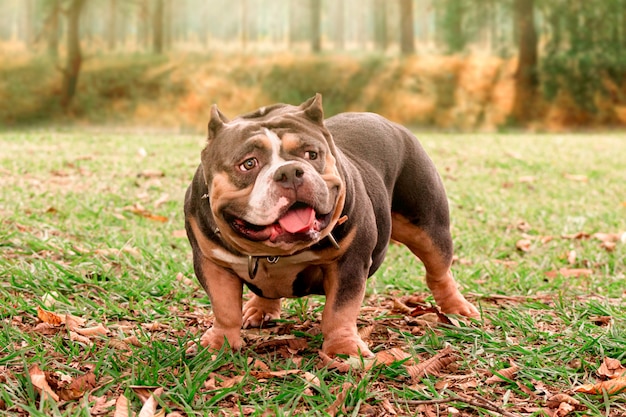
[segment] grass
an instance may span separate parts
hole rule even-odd
[[[210,302],[193,277],[190,251],[183,230],[182,198],[199,160],[202,137],[158,134],[111,134],[94,131],[62,132],[40,130],[0,133],[0,412],[7,415],[95,416],[99,402],[112,415],[115,400],[124,394],[136,412],[142,407],[135,386],[159,386],[165,388],[159,404],[168,411],[189,415],[329,415],[381,415],[390,409],[400,415],[427,413],[474,415],[543,415],[548,397],[565,392],[580,402],[568,415],[617,416],[626,413],[625,395],[573,393],[575,387],[604,379],[596,372],[605,357],[626,362],[626,319],[625,306],[626,244],[618,242],[611,252],[589,234],[626,232],[625,137],[620,134],[560,135],[423,135],[419,136],[442,174],[449,194],[457,256],[454,271],[464,293],[482,309],[482,321],[430,328],[422,322],[413,323],[392,307],[394,299],[414,294],[431,302],[423,280],[421,264],[400,247],[392,244],[387,261],[370,281],[360,325],[374,327],[368,342],[376,353],[399,348],[421,363],[450,344],[459,359],[436,375],[413,381],[402,360],[364,370],[354,367],[346,372],[321,365],[317,352],[322,345],[318,326],[324,299],[317,297],[285,302],[282,319],[274,327],[246,332],[247,349],[240,353],[202,351],[191,357],[185,350],[210,323]],[[37,364],[59,392],[79,376],[94,373],[96,382],[69,401],[42,400],[28,371]],[[110,333],[78,340],[65,326],[46,328],[37,315],[38,308],[84,318],[86,327],[104,324]],[[519,367],[517,374],[500,383],[487,383],[488,376],[510,366],[511,361]],[[285,334],[307,343],[289,349],[278,343]],[[526,239],[525,251],[515,247]],[[571,270],[587,271],[563,277]]]

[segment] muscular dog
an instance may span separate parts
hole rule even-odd
[[[366,281],[381,265],[391,238],[406,245],[425,265],[427,284],[443,312],[477,317],[478,311],[459,292],[450,271],[453,252],[447,198],[440,178],[432,162],[414,136],[405,128],[372,113],[344,113],[324,120],[321,94],[298,106],[280,104],[264,107],[229,121],[214,105],[211,109],[207,143],[201,154],[201,162],[185,195],[185,226],[193,252],[194,272],[210,298],[215,318],[212,326],[200,339],[203,346],[218,349],[227,341],[232,349],[242,348],[241,328],[258,326],[280,316],[281,298],[323,293],[326,298],[321,325],[324,340],[322,348],[324,353],[371,356],[371,352],[358,335],[356,323],[365,292]],[[244,283],[254,294],[246,304],[241,303]]]

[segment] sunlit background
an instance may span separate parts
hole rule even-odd
[[[623,127],[626,123],[626,0],[169,0],[0,0],[0,124],[4,126],[79,125],[133,126],[198,131],[205,127],[208,107],[215,102],[230,116],[276,101],[298,103],[317,92],[322,92],[327,115],[347,110],[374,111],[412,127],[435,130],[490,131],[515,127],[543,131]]]

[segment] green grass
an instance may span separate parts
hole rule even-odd
[[[285,302],[282,320],[276,327],[246,333],[247,349],[240,353],[200,351],[196,356],[185,355],[186,347],[207,327],[210,303],[193,276],[190,250],[185,237],[178,234],[183,228],[182,199],[198,162],[203,137],[159,134],[111,134],[94,131],[71,133],[40,131],[0,133],[0,414],[87,416],[99,396],[110,401],[125,393],[136,412],[142,404],[131,388],[136,385],[162,386],[165,391],[160,403],[168,410],[190,415],[227,414],[326,415],[338,397],[343,398],[339,414],[352,415],[383,411],[387,401],[399,415],[416,415],[424,406],[448,416],[450,405],[468,415],[490,415],[486,409],[457,400],[437,405],[419,405],[417,401],[472,393],[518,415],[540,415],[546,399],[555,393],[568,393],[583,404],[569,415],[617,416],[626,413],[625,396],[573,394],[573,387],[601,380],[596,371],[605,356],[626,362],[626,244],[618,242],[612,252],[601,247],[597,239],[566,239],[563,235],[626,232],[626,136],[618,134],[562,135],[419,135],[442,174],[449,195],[456,251],[455,274],[465,294],[482,309],[482,321],[450,327],[407,326],[402,315],[390,309],[392,298],[415,294],[428,297],[421,264],[400,247],[392,244],[386,263],[370,281],[361,325],[376,325],[368,344],[376,352],[399,346],[418,363],[450,344],[460,357],[455,365],[415,383],[401,362],[343,372],[319,366],[319,320],[324,299],[317,297]],[[92,370],[98,383],[79,399],[57,403],[42,400],[30,380],[28,369],[35,364],[59,378],[61,374],[75,378]],[[110,330],[109,335],[91,338],[89,343],[74,340],[63,326],[48,334],[38,329],[37,307],[88,319],[86,326],[102,323]],[[307,347],[287,356],[282,349],[257,349],[266,340],[276,340],[281,331],[307,341]],[[520,368],[513,381],[486,385],[490,372],[509,367],[512,360]],[[256,360],[261,361],[272,371],[302,370],[282,377],[258,378]],[[563,268],[591,269],[591,275],[565,277],[545,273]],[[137,203],[168,221],[160,222],[132,213],[127,208]],[[516,250],[516,242],[524,238],[532,241],[528,252]],[[135,335],[139,343],[121,348],[118,342]],[[304,371],[317,376],[320,385],[307,382]],[[598,316],[612,317],[609,325],[598,325]],[[164,176],[148,175],[158,169]]]

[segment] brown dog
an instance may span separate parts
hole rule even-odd
[[[201,156],[201,163],[185,196],[186,231],[192,247],[195,273],[210,298],[215,318],[213,325],[201,338],[201,345],[218,349],[227,341],[234,350],[242,347],[241,328],[258,326],[281,315],[281,298],[320,294],[327,296],[321,326],[324,338],[323,351],[328,354],[373,355],[358,335],[356,323],[365,290],[366,280],[381,265],[391,237],[404,244],[425,264],[427,284],[443,312],[477,317],[478,312],[459,292],[450,271],[453,250],[449,227],[449,210],[444,188],[432,162],[416,139],[407,129],[372,113],[344,113],[324,120],[320,94],[297,106],[279,104],[263,108],[229,121],[213,105],[208,130],[208,142]],[[242,306],[243,284],[255,294]]]

